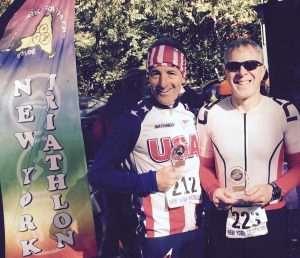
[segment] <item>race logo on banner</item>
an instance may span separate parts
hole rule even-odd
[[[74,0],[26,0],[11,17],[0,40],[0,114],[1,132],[0,136],[1,144],[0,161],[1,185],[4,214],[5,236],[5,258],[29,257],[70,258],[86,258],[96,256],[96,246],[93,217],[89,188],[86,175],[87,171],[80,119],[75,58],[74,37]]]

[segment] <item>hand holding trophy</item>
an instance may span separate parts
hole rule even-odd
[[[233,198],[239,200],[245,197],[245,193],[247,186],[248,181],[247,172],[241,167],[236,166],[231,169],[227,178],[227,183],[228,187],[227,188],[231,191]]]
[[[187,142],[179,141],[173,144],[170,155],[170,161],[174,169],[176,174],[180,174],[180,179],[176,182],[174,186],[169,189],[166,193],[166,197],[168,208],[174,208],[182,206],[187,203],[198,204],[200,201],[201,192],[199,175],[198,170],[193,169],[193,165],[196,163],[191,159],[189,159],[188,153],[189,151]]]

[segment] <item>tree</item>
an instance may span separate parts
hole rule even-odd
[[[7,8],[13,1],[9,0],[1,0],[0,5],[0,17]]]
[[[147,49],[154,40],[160,37],[173,37],[183,44],[187,52],[189,75],[189,84],[198,85],[206,81],[213,79],[222,74],[223,66],[223,53],[226,46],[231,40],[240,37],[249,37],[260,43],[260,27],[258,18],[252,6],[259,4],[260,0],[250,0],[246,1],[240,0],[150,0],[75,0],[75,10],[76,14],[75,25],[75,38],[79,88],[80,95],[94,95],[105,96],[110,94],[115,90],[117,82],[122,79],[128,70],[134,68],[144,68]],[[9,1],[2,1],[3,3],[0,7],[0,14],[7,8]]]
[[[223,53],[226,46],[232,39],[239,37],[249,37],[260,43],[260,27],[258,18],[252,6],[258,4],[258,0],[244,1],[238,0],[228,1],[222,0],[216,1],[197,1],[159,0],[155,1],[143,0],[136,0],[92,1],[88,0],[76,5],[77,14],[76,27],[76,44],[78,52],[78,59],[80,79],[80,84],[84,86],[84,82],[88,82],[90,87],[87,93],[92,94],[96,92],[101,95],[107,93],[113,89],[109,86],[114,86],[114,81],[121,79],[128,70],[135,67],[143,67],[147,49],[154,40],[160,37],[174,37],[184,45],[187,50],[187,56],[190,70],[189,83],[198,85],[205,81],[213,79],[223,70]]]

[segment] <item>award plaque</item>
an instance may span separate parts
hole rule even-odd
[[[172,166],[176,168],[177,167],[181,167],[185,165],[185,153],[187,150],[185,144],[180,144],[175,147],[172,148],[171,153],[171,160]]]
[[[229,174],[228,183],[229,189],[232,193],[233,194],[233,198],[238,199],[245,197],[245,193],[247,185],[247,174],[245,170],[243,168],[239,167],[234,167],[230,170]]]

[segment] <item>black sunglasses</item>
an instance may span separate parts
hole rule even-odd
[[[248,60],[250,61],[238,62],[229,62],[225,64],[225,69],[231,72],[236,72],[240,70],[241,66],[243,66],[247,71],[251,71],[256,69],[258,66],[262,66],[263,65],[259,62],[255,60]]]

